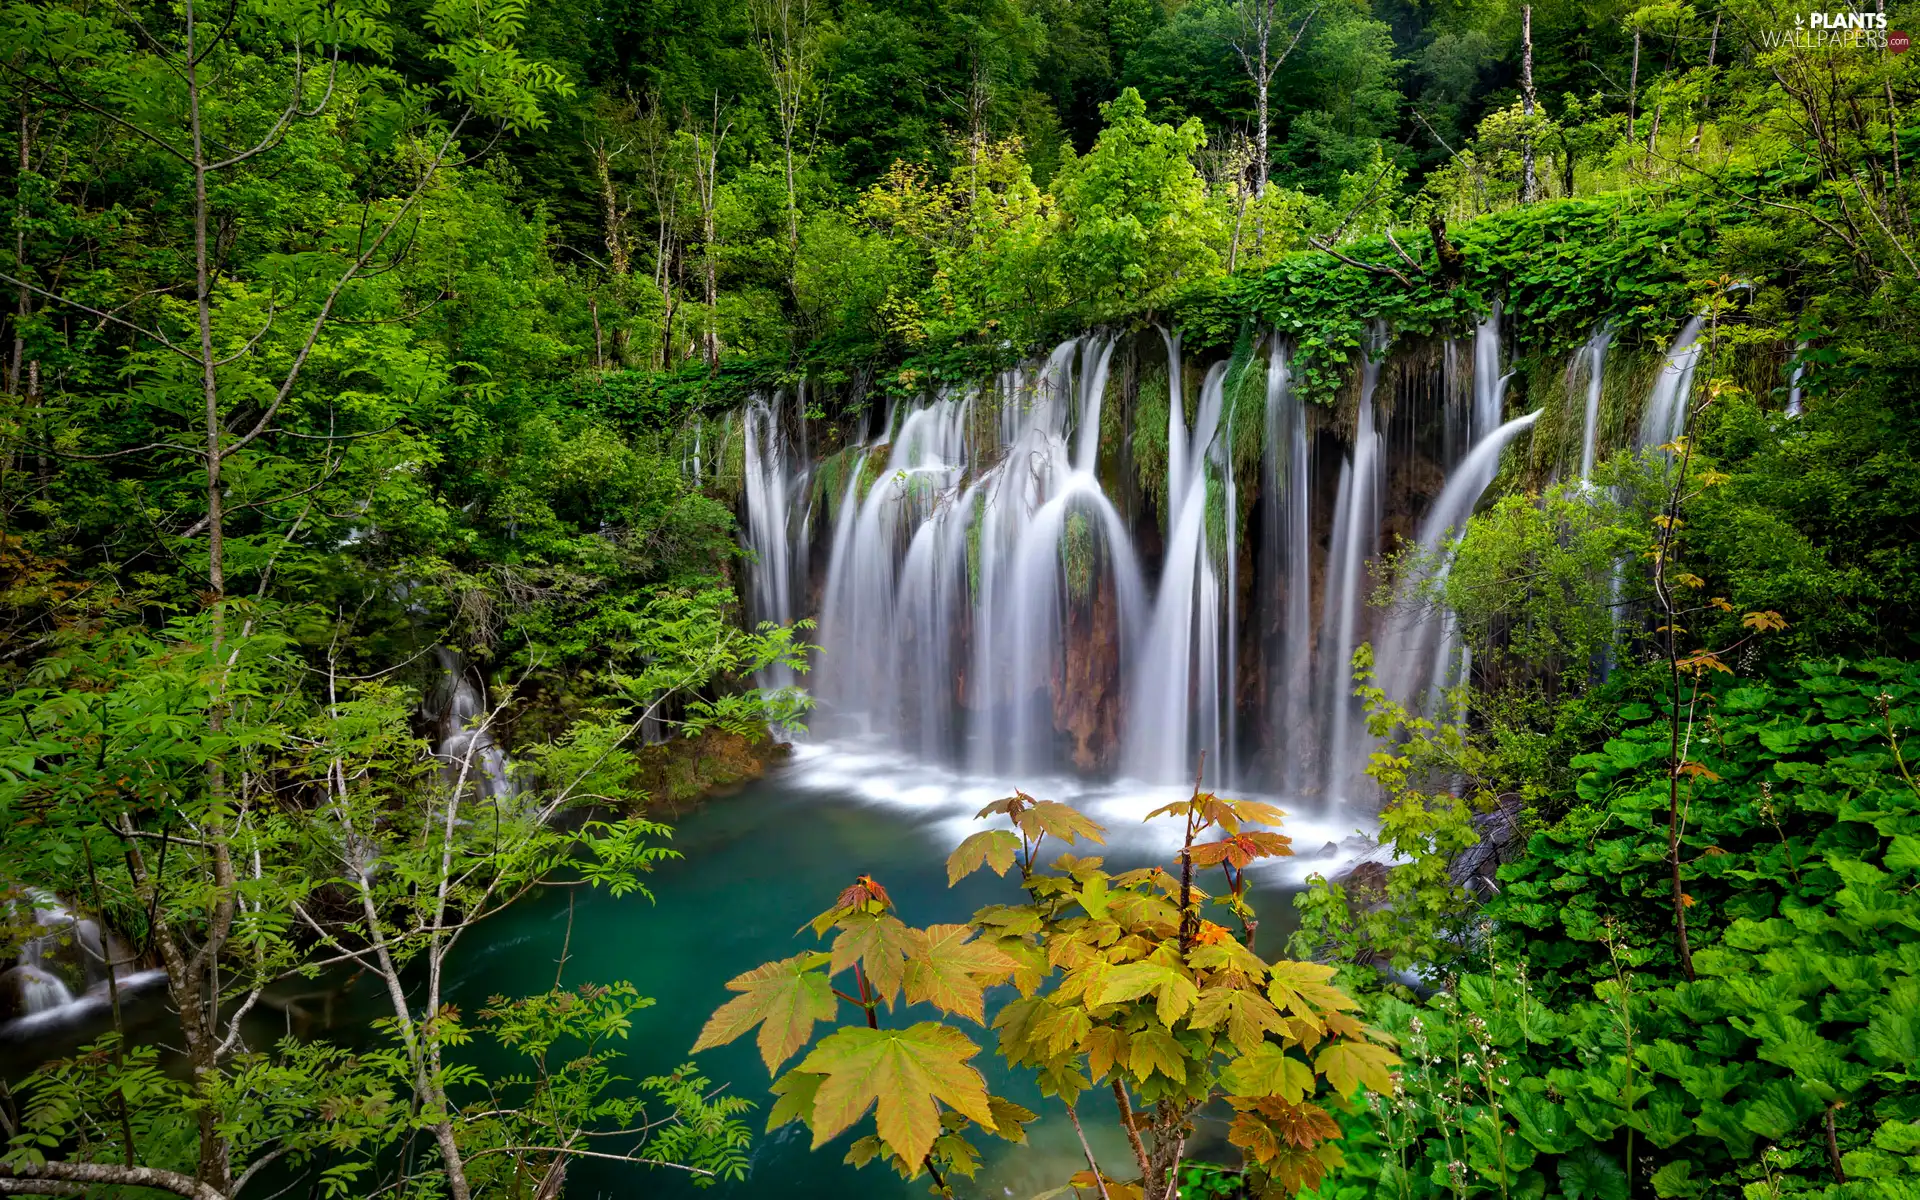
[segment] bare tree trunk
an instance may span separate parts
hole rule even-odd
[[[184,4],[186,90],[194,190],[194,281],[204,415],[208,553],[207,601],[212,610],[209,644],[215,662],[225,648],[224,501],[222,479],[224,425],[221,412],[217,361],[214,354],[211,309],[212,271],[209,242],[210,211],[207,182],[210,168],[203,131],[195,2]],[[200,833],[212,859],[216,899],[206,935],[175,992],[196,1086],[210,1090],[219,1069],[216,1027],[220,992],[214,976],[231,922],[235,880],[227,851],[225,823],[214,819]],[[224,1194],[231,1185],[229,1145],[218,1129],[211,1104],[198,1110],[199,1146],[197,1178]],[[222,739],[225,723],[224,674],[216,673],[208,708],[208,730],[215,743]],[[206,765],[208,794],[217,813],[228,792],[222,756],[213,754]],[[197,992],[189,1005],[184,992]]]
[[[774,88],[775,110],[783,153],[790,255],[798,251],[796,147],[796,135],[815,87],[819,50],[813,26],[814,15],[811,0],[756,0],[747,7],[756,45]]]
[[[1640,60],[1642,35],[1637,29],[1634,35],[1634,44],[1629,84],[1627,123],[1626,135],[1629,142],[1635,139],[1635,127],[1637,104],[1637,83]]]
[[[612,154],[603,138],[598,138],[591,147],[603,211],[604,240],[609,256],[609,269],[617,278],[630,274],[630,256],[624,231],[625,215],[619,206],[617,190],[611,176],[611,164]]]
[[[23,278],[17,289],[12,349],[7,372],[7,393],[19,395],[25,349],[25,329],[32,312],[32,295],[26,282],[26,240],[27,210],[26,177],[30,169],[31,127],[28,94],[23,88],[21,96],[18,141],[18,174],[16,178],[16,240],[14,261]]]
[[[1710,39],[1710,43],[1706,66],[1709,72],[1714,68],[1717,51],[1717,41],[1721,26],[1722,14],[1716,13],[1715,21]],[[1702,148],[1706,110],[1703,96],[1702,105],[1693,139],[1692,151],[1697,158]]]
[[[1529,205],[1539,199],[1539,186],[1536,170],[1536,152],[1533,122],[1536,112],[1536,98],[1533,75],[1533,50],[1531,32],[1531,4],[1522,5],[1522,30],[1523,34],[1522,77],[1523,108],[1526,124],[1522,136],[1523,167],[1522,202]]]
[[[696,180],[702,219],[704,276],[708,321],[704,339],[709,373],[717,373],[721,344],[717,327],[717,240],[716,221],[718,160],[722,146],[731,126],[731,121],[722,122],[722,109],[717,92],[714,97],[710,133],[695,133]]]
[[[1240,33],[1232,43],[1253,86],[1255,96],[1254,175],[1254,195],[1257,200],[1265,197],[1270,175],[1270,86],[1276,73],[1298,45],[1319,9],[1312,9],[1301,19],[1286,47],[1276,52],[1273,46],[1273,35],[1276,23],[1276,0],[1239,0]],[[1263,248],[1263,219],[1256,213],[1256,246]]]
[[[611,174],[613,151],[609,150],[604,137],[598,137],[591,146],[602,206],[605,244],[609,255],[609,271],[621,296],[625,295],[626,282],[631,273],[631,248],[626,232],[628,209],[620,205],[618,191]],[[612,336],[613,357],[623,367],[628,366],[627,330],[624,324],[616,323]],[[596,369],[604,371],[608,365],[603,346],[602,330],[596,301],[591,303],[596,349]]]

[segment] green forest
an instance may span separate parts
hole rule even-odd
[[[1744,0],[0,0],[0,1195],[322,1200],[724,1196],[1133,1200],[1920,1200],[1920,143],[1920,79],[1898,4],[1815,9]]]

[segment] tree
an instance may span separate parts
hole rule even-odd
[[[691,126],[690,139],[696,196],[701,217],[703,271],[708,312],[704,338],[709,373],[717,373],[721,350],[718,322],[719,297],[718,276],[719,241],[715,217],[717,209],[721,150],[732,127],[731,118],[723,120],[724,112],[717,91],[713,96],[711,120],[706,126]]]
[[[1177,127],[1148,120],[1141,95],[1130,87],[1102,110],[1107,123],[1092,151],[1062,170],[1057,186],[1061,222],[1060,247],[1064,278],[1073,299],[1096,317],[1128,308],[1149,308],[1165,299],[1179,281],[1203,277],[1219,270],[1217,215],[1207,203],[1204,183],[1191,160],[1206,140],[1200,122],[1191,118]]]
[[[422,106],[389,131],[386,149],[400,160],[402,187],[394,197],[368,195],[358,228],[340,231],[299,270],[249,285],[223,277],[216,255],[216,190],[267,177],[302,128],[351,94],[372,100],[385,80],[380,72],[344,65],[362,57],[378,61],[390,53],[390,30],[371,13],[353,10],[316,22],[298,7],[272,6],[244,25],[196,0],[154,25],[129,12],[110,18],[74,10],[62,24],[10,23],[7,56],[45,96],[85,109],[137,139],[186,177],[186,275],[168,286],[188,302],[135,307],[141,297],[88,302],[8,273],[6,282],[128,332],[156,402],[198,414],[188,442],[176,430],[138,452],[161,450],[191,456],[203,479],[204,512],[181,538],[205,537],[207,655],[216,663],[253,623],[244,615],[236,632],[229,597],[227,470],[256,444],[283,432],[282,416],[302,408],[303,370],[335,323],[336,310],[358,279],[391,270],[406,250],[415,209],[454,158],[470,123],[525,129],[541,122],[540,97],[565,86],[549,67],[523,59],[512,46],[520,19],[518,9],[438,5],[427,22],[441,40],[432,52],[449,70],[435,96],[449,107],[444,117]],[[218,1016],[219,969],[240,912],[228,814],[233,783],[224,753],[209,756],[203,785],[209,806],[199,827],[217,892],[197,946],[191,949],[167,926],[154,929],[194,1073],[210,1088],[232,1046]],[[225,1145],[209,1108],[200,1115],[199,1181],[223,1192],[233,1181]],[[226,672],[216,669],[203,716],[213,746],[227,741]],[[147,76],[166,81],[147,99],[130,95],[119,82]],[[270,100],[262,91],[270,77],[279,93]],[[154,886],[136,864],[139,886]]]
[[[1269,137],[1269,92],[1273,77],[1299,43],[1319,10],[1311,9],[1296,22],[1284,13],[1276,14],[1278,0],[1239,0],[1236,8],[1240,23],[1238,35],[1232,44],[1255,90],[1255,127],[1254,142],[1255,198],[1265,198],[1270,162]],[[1276,23],[1285,37],[1287,24],[1293,26],[1284,48],[1275,47]]]
[[[973,1174],[979,1155],[966,1136],[976,1130],[1019,1142],[1036,1114],[991,1093],[969,1061],[980,1049],[962,1028],[941,1019],[883,1028],[880,1016],[918,1003],[999,1031],[1001,1054],[1061,1102],[1078,1132],[1077,1100],[1105,1080],[1140,1175],[1129,1183],[1106,1176],[1081,1134],[1089,1166],[1062,1189],[1172,1200],[1194,1114],[1220,1097],[1236,1111],[1229,1137],[1248,1156],[1248,1187],[1260,1196],[1289,1196],[1340,1163],[1337,1124],[1318,1100],[1340,1104],[1362,1088],[1387,1091],[1398,1058],[1350,1013],[1356,1002],[1327,983],[1332,967],[1257,957],[1244,871],[1256,859],[1292,853],[1286,836],[1252,827],[1277,824],[1283,813],[1268,805],[1196,792],[1149,815],[1178,819],[1183,829],[1177,876],[1157,867],[1116,874],[1068,849],[1046,870],[1038,855],[1050,837],[1066,848],[1105,841],[1105,830],[1070,807],[1017,792],[980,810],[1012,826],[971,835],[948,858],[950,884],[986,866],[1002,877],[1017,866],[1025,901],[981,908],[968,923],[912,928],[900,920],[882,883],[862,875],[810,924],[833,944],[757,968],[727,983],[737,995],[708,1021],[695,1049],[730,1042],[754,1031],[770,1072],[812,1044],[804,1059],[774,1080],[773,1127],[798,1119],[812,1130],[815,1148],[875,1112],[874,1132],[855,1141],[849,1160],[862,1165],[880,1158],[909,1180],[927,1172],[940,1194],[953,1195],[949,1178]],[[1227,887],[1216,901],[1239,926],[1238,933],[1204,918],[1196,870],[1218,867]],[[1020,993],[987,1019],[984,988],[1004,981]],[[814,1042],[815,1023],[835,1021],[844,1003],[858,1018]]]
[[[799,240],[799,222],[795,175],[795,145],[800,127],[812,110],[816,125],[826,103],[819,74],[822,61],[821,33],[812,0],[755,0],[749,7],[755,43],[775,93],[775,114],[782,150],[786,190],[789,251],[796,254]]]

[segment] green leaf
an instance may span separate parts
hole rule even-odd
[[[1290,1104],[1298,1103],[1315,1089],[1315,1073],[1306,1062],[1288,1055],[1281,1047],[1272,1043],[1263,1043],[1252,1052],[1231,1061],[1222,1074],[1222,1083],[1231,1095],[1247,1098],[1277,1096]]]
[[[1154,962],[1138,962],[1124,965],[1109,972],[1097,998],[1093,1003],[1097,1007],[1136,1000],[1149,992],[1155,992],[1157,997],[1157,1014],[1162,1024],[1170,1026],[1189,1011],[1198,997],[1198,988],[1185,974],[1173,968]]]
[[[1543,1084],[1539,1092],[1518,1087],[1506,1094],[1508,1110],[1513,1114],[1521,1137],[1542,1152],[1556,1154],[1564,1153],[1578,1145],[1581,1139],[1572,1129],[1572,1121],[1563,1107],[1546,1099]]]
[[[839,923],[841,931],[832,946],[830,968],[831,974],[839,974],[858,962],[876,997],[891,1004],[898,993],[905,975],[907,954],[916,946],[911,931],[897,918],[889,914],[862,911],[850,914]]]
[[[825,1077],[795,1069],[782,1075],[771,1085],[770,1090],[778,1098],[772,1107],[766,1128],[768,1132],[796,1120],[810,1124],[817,1090]]]
[[[1025,1144],[1026,1140],[1025,1126],[1037,1119],[1037,1114],[1010,1100],[997,1096],[989,1096],[989,1107],[993,1121],[993,1129],[1002,1138],[1012,1142]]]
[[[1892,839],[1883,861],[1887,869],[1902,873],[1911,873],[1920,870],[1920,837],[1904,835],[1896,835]]]
[[[1568,1200],[1628,1200],[1628,1181],[1625,1171],[1613,1158],[1592,1147],[1587,1147],[1560,1160],[1558,1171],[1561,1187]]]
[[[1653,1173],[1650,1179],[1656,1195],[1663,1200],[1684,1200],[1697,1195],[1705,1189],[1706,1181],[1691,1179],[1692,1163],[1684,1160],[1674,1160],[1665,1164]]]
[[[1315,1059],[1315,1070],[1325,1076],[1338,1094],[1346,1097],[1362,1086],[1377,1092],[1390,1092],[1393,1086],[1390,1068],[1400,1064],[1400,1058],[1384,1047],[1370,1043],[1343,1039],[1322,1049]]]
[[[939,1105],[944,1104],[990,1130],[995,1128],[984,1079],[966,1061],[978,1053],[978,1047],[955,1029],[933,1022],[922,1022],[903,1030],[879,1030],[857,1027],[841,1029],[823,1040],[800,1065],[800,1070],[826,1076],[816,1092],[812,1125],[816,1149],[858,1121],[871,1108],[876,1109],[876,1131],[888,1150],[910,1164],[921,1164],[940,1132]]]
[[[786,959],[762,965],[727,982],[727,989],[743,993],[717,1010],[701,1031],[692,1052],[732,1042],[756,1025],[762,1026],[757,1044],[770,1073],[810,1039],[813,1022],[832,1019],[837,1005],[827,973],[818,969],[830,960],[823,952],[809,952]]]
[[[1807,1122],[1819,1108],[1818,1102],[1805,1090],[1788,1080],[1774,1080],[1765,1087],[1749,1102],[1740,1106],[1740,1122],[1748,1129],[1766,1138],[1776,1140],[1786,1136]]]
[[[990,830],[974,834],[966,839],[952,852],[947,861],[948,882],[951,886],[983,865],[991,867],[997,875],[1004,876],[1013,865],[1020,843],[1019,835],[1007,830]]]
[[[1271,964],[1268,994],[1276,1006],[1289,1011],[1294,1015],[1318,1021],[1322,1012],[1329,1010],[1351,1010],[1359,1008],[1358,1002],[1328,982],[1336,971],[1334,967],[1313,963],[1282,960]]]

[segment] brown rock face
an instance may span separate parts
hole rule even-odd
[[[1050,681],[1054,729],[1066,739],[1074,766],[1084,771],[1110,766],[1117,760],[1125,683],[1121,676],[1118,602],[1111,574],[1104,569],[1097,572],[1093,594],[1085,601],[1070,601],[1066,608],[1065,653]]]

